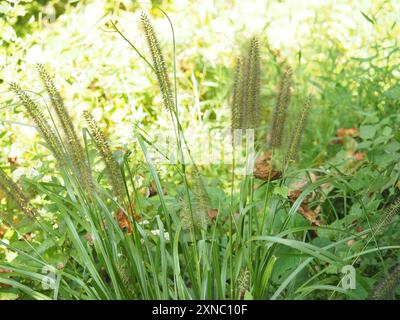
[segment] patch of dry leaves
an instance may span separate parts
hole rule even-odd
[[[269,181],[267,180],[272,181],[281,178],[282,174],[282,172],[278,170],[275,169],[271,164],[272,153],[270,151],[266,151],[268,152],[265,152],[259,157],[255,160],[254,169],[253,173],[255,178],[262,180]]]
[[[319,205],[314,209],[310,209],[309,206],[310,195],[307,195],[299,206],[298,211],[305,218],[314,226],[320,226],[324,223],[320,217],[321,210],[321,206]],[[289,198],[293,204],[296,200],[297,200],[300,195],[302,191],[302,190],[297,189],[289,192]]]

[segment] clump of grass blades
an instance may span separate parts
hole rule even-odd
[[[10,83],[10,90],[14,92],[18,97],[21,102],[25,108],[27,113],[33,120],[42,136],[45,140],[49,148],[53,154],[60,163],[64,163],[64,158],[61,146],[60,140],[56,133],[42,112],[39,107],[16,83]]]
[[[89,191],[93,190],[93,185],[94,187],[90,170],[85,158],[84,148],[79,140],[73,124],[72,119],[65,106],[62,98],[50,76],[42,64],[37,64],[37,68],[41,79],[46,90],[51,100],[51,104],[55,111],[59,121],[64,135],[64,141],[66,148],[77,171],[79,176],[86,187]]]
[[[237,63],[235,68],[235,72],[233,88],[233,95],[231,107],[231,125],[232,129],[256,129],[259,125],[260,99],[260,65],[259,42],[255,37],[251,39],[247,55],[237,59]]]
[[[174,112],[175,108],[173,100],[173,95],[171,90],[171,86],[168,74],[164,57],[160,44],[153,27],[148,16],[145,12],[141,12],[141,20],[148,46],[150,50],[153,63],[153,66],[158,82],[162,96],[164,106],[169,110]]]
[[[104,134],[91,114],[91,113],[85,110],[83,114],[96,147],[102,158],[105,164],[106,172],[114,194],[122,203],[125,199],[124,194],[125,194],[124,187],[124,181],[117,160],[114,158],[108,141]]]
[[[265,235],[264,221],[261,228],[252,228],[253,222],[258,222],[259,213],[257,205],[259,198],[247,193],[247,183],[240,191],[237,199],[246,198],[233,228],[234,211],[230,216],[229,246],[227,236],[227,211],[223,205],[211,228],[207,228],[210,198],[199,170],[194,166],[189,196],[182,197],[181,222],[167,203],[156,170],[147,154],[144,141],[137,135],[158,191],[158,198],[154,198],[155,216],[149,215],[149,226],[136,223],[133,232],[124,232],[119,219],[115,219],[115,206],[109,201],[107,193],[99,192],[90,203],[83,201],[79,189],[74,187],[83,181],[72,174],[65,173],[63,186],[54,186],[57,191],[42,189],[57,206],[60,219],[64,219],[69,235],[69,245],[77,258],[70,260],[60,274],[60,297],[65,298],[110,299],[133,298],[156,299],[204,299],[245,298],[246,292],[255,299],[265,299],[277,284],[270,279],[275,259],[275,248],[282,244],[301,251],[305,255],[311,254],[312,260],[323,258],[324,263],[337,259],[325,249],[315,247],[298,238],[285,222],[281,228],[282,233],[275,236]],[[239,58],[235,71],[232,108],[232,129],[245,129],[258,127],[260,70],[258,40],[252,39],[247,57]],[[113,157],[109,143],[90,113],[85,110],[84,115],[95,145],[105,164],[107,173],[115,196],[120,198],[126,191],[121,186],[126,185],[126,176]],[[165,107],[173,111],[174,105],[164,60],[156,36],[147,16],[141,15],[162,94]],[[308,99],[292,134],[287,158],[293,160],[299,146],[310,104]],[[284,281],[272,297],[276,297],[285,291],[289,297],[296,289],[297,285],[290,286],[299,280],[295,275],[302,269],[296,269],[288,281]],[[47,83],[55,104],[62,114],[69,116],[54,85]],[[290,98],[290,84],[281,85],[286,89],[280,89],[279,106],[286,111]],[[181,234],[180,224],[194,231],[196,225],[201,230],[202,239]],[[67,130],[74,129],[70,118],[65,121],[64,135],[68,143],[68,133],[74,139],[75,134]],[[273,205],[268,213],[273,217],[281,212],[277,209],[281,205]],[[145,229],[154,225],[154,219],[157,223],[158,230]],[[122,168],[131,174],[128,164]],[[230,281],[231,291],[227,294],[227,286]],[[272,242],[273,246],[265,245],[264,241]],[[60,195],[58,189],[67,190]],[[52,230],[59,237],[59,230]],[[134,189],[132,175],[130,185]],[[253,242],[253,251],[248,244]],[[244,230],[247,222],[250,228]],[[57,141],[56,146],[61,146],[61,142]],[[44,75],[46,84],[49,79]],[[169,224],[169,217],[174,222]],[[157,236],[151,231],[158,231]]]
[[[375,288],[373,292],[372,299],[375,300],[383,300],[390,299],[392,298],[394,294],[396,289],[400,283],[400,264],[398,264],[392,268],[389,272],[388,276],[382,279]]]
[[[273,148],[278,148],[282,146],[283,137],[286,121],[287,115],[287,111],[290,104],[291,97],[292,75],[293,73],[291,68],[287,68],[283,73],[280,82],[277,97],[272,119],[270,146]]]
[[[29,198],[15,182],[0,168],[0,189],[4,191],[10,199],[12,199],[17,206],[18,206],[20,210],[30,217],[34,217],[36,213],[30,204]]]

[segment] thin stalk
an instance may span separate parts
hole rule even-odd
[[[232,181],[231,190],[231,212],[229,216],[229,251],[230,271],[230,295],[231,299],[234,299],[234,282],[233,261],[233,227],[234,205],[234,194],[235,172],[235,147],[234,138],[232,135],[232,145],[233,149],[232,156],[232,172],[231,177]]]

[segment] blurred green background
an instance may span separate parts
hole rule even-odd
[[[122,38],[111,29],[110,20],[117,21],[119,28],[130,41],[147,54],[138,20],[139,9],[148,9],[152,15],[172,73],[172,34],[168,21],[158,7],[167,12],[175,28],[179,103],[184,127],[191,123],[190,128],[224,126],[229,123],[229,95],[234,62],[247,38],[255,34],[260,38],[262,51],[262,101],[263,121],[268,124],[281,66],[285,62],[295,69],[295,108],[297,98],[302,99],[306,92],[312,91],[317,99],[307,140],[315,147],[309,148],[305,157],[308,162],[326,160],[328,144],[338,127],[355,127],[365,119],[366,113],[381,112],[394,107],[400,94],[397,41],[400,2],[396,1],[180,1],[158,1],[150,2],[94,0],[90,1],[9,1],[0,3],[0,30],[1,38],[0,61],[1,145],[0,156],[3,162],[10,157],[17,157],[20,166],[28,167],[36,152],[36,134],[32,128],[10,122],[26,123],[5,83],[16,80],[26,89],[41,93],[33,63],[43,62],[56,77],[56,81],[76,119],[81,119],[82,110],[91,109],[96,118],[106,125],[113,142],[130,144],[133,125],[143,125],[148,132],[169,127],[168,116],[162,109],[155,80],[144,63]]]

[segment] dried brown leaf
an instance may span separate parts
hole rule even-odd
[[[208,212],[208,216],[210,220],[212,220],[216,219],[216,218],[218,214],[218,210],[216,209],[212,209]]]
[[[271,164],[272,153],[268,151],[268,152],[263,153],[261,156],[256,159],[253,173],[255,178],[268,181],[268,180],[272,181],[278,179],[282,176],[282,172],[274,169],[272,165]]]

